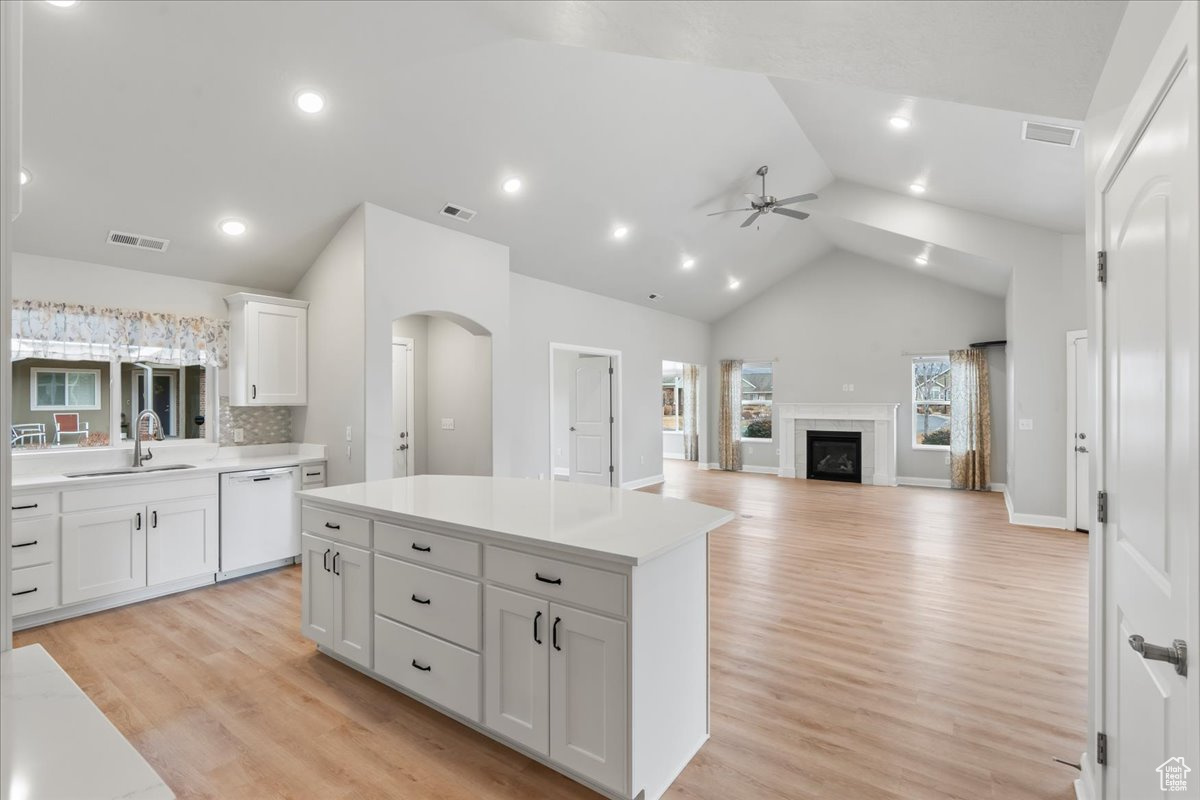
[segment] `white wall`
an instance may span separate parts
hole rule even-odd
[[[492,475],[492,390],[491,337],[484,335],[475,335],[450,320],[430,316],[428,324],[428,348],[426,393],[427,399],[426,452],[428,473],[450,475]],[[444,430],[440,422],[446,418],[454,420],[454,430]],[[418,383],[416,391],[423,389]]]
[[[941,479],[949,478],[944,452],[914,450],[911,446],[911,353],[934,354],[964,348],[971,342],[1004,338],[1004,300],[838,250],[805,267],[719,321],[714,327],[712,373],[718,374],[720,359],[775,358],[774,397],[776,403],[802,402],[900,403],[897,462],[899,476]],[[993,426],[993,481],[1003,482],[1006,469],[1005,380],[1003,348],[989,349]],[[744,462],[752,466],[777,467],[778,435],[769,443],[743,443]],[[720,387],[709,387],[710,407],[717,408]],[[710,435],[715,442],[717,414],[711,414]],[[855,392],[842,392],[843,384],[854,384]]]
[[[661,474],[662,448],[660,391],[663,359],[707,364],[710,328],[703,323],[513,273],[510,278],[512,347],[508,380],[497,391],[505,391],[512,414],[508,446],[511,451],[511,475],[535,477],[551,473],[548,424],[550,367],[549,346],[551,342],[622,351],[620,450],[620,474],[622,483],[652,478]]]
[[[508,247],[422,221],[370,204],[364,204],[365,222],[364,299],[347,313],[361,313],[366,332],[362,346],[365,357],[365,479],[390,478],[392,471],[391,340],[393,320],[415,313],[445,316],[474,327],[474,332],[491,334],[492,373],[497,377],[492,390],[492,436],[512,434],[503,404],[502,378],[508,371],[509,309]],[[492,452],[492,474],[508,475],[508,449],[494,440]]]
[[[294,290],[295,297],[309,301],[308,320],[308,405],[294,410],[293,434],[301,441],[326,445],[329,485],[364,481],[364,323],[362,311],[364,300],[364,214],[361,206],[336,234]],[[386,360],[383,374],[386,394],[390,401],[391,362],[389,321],[386,336]],[[351,429],[352,441],[346,442],[346,427]],[[389,437],[388,459],[389,478],[391,469]]]

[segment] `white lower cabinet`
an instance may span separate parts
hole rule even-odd
[[[377,670],[381,675],[412,691],[473,721],[480,719],[480,656],[474,652],[377,615],[375,619],[375,650]]]
[[[147,531],[146,506],[139,505],[63,515],[61,528],[62,568],[61,592],[63,605],[97,598],[146,586],[146,541]]]
[[[214,496],[157,503],[146,508],[149,525],[147,532],[146,571],[147,585],[151,586],[204,574],[211,574],[217,572],[219,557],[219,515],[218,498]]]
[[[550,722],[549,667],[550,634],[549,601],[488,585],[485,602],[485,724],[493,730],[543,755],[550,755],[549,726]]]
[[[371,667],[372,611],[370,558],[368,552],[342,543],[305,533],[302,537],[303,568],[302,575],[302,632],[304,636],[365,667]]]

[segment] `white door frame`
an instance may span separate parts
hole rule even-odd
[[[1105,246],[1104,192],[1115,178],[1144,131],[1183,62],[1187,69],[1196,69],[1197,7],[1190,3],[1183,3],[1146,72],[1118,127],[1113,144],[1100,165],[1092,191],[1096,212],[1093,253],[1103,251]],[[1107,647],[1125,647],[1125,642],[1106,642],[1106,525],[1098,519],[1089,539],[1090,566],[1089,571],[1089,701],[1088,750],[1081,757],[1081,776],[1076,787],[1077,795],[1088,800],[1106,800],[1105,770],[1094,761],[1096,735],[1106,729],[1107,676],[1105,670]],[[1094,438],[1092,457],[1092,486],[1097,492],[1105,489],[1106,427],[1104,354],[1105,308],[1103,285],[1097,282],[1093,290],[1094,333],[1089,339],[1094,391],[1093,411],[1097,434]],[[1189,724],[1193,730],[1200,728],[1200,702],[1197,681],[1191,681],[1189,692],[1192,698]],[[1200,632],[1195,631],[1197,619],[1193,617],[1193,629],[1184,633],[1188,641],[1200,643]],[[1191,263],[1200,263],[1200,252],[1192,252]],[[1196,119],[1197,108],[1193,100],[1193,129],[1197,130]],[[1199,588],[1193,580],[1191,590],[1194,602]],[[1192,159],[1196,159],[1196,142],[1192,142]],[[1193,208],[1192,220],[1195,225],[1198,211]],[[1193,555],[1200,561],[1200,546]]]
[[[414,353],[415,347],[414,339],[407,337],[400,337],[392,336],[392,343],[393,348],[397,345],[406,346],[406,419],[408,450],[408,478],[414,474],[414,465],[416,460],[415,429]],[[395,431],[393,430],[392,442],[388,443],[390,447],[395,447]],[[393,476],[394,474],[394,454],[391,459]],[[394,398],[393,396],[390,410],[394,413]],[[394,365],[394,358],[388,362]]]
[[[606,356],[610,358],[613,370],[611,388],[613,399],[612,405],[614,421],[611,428],[612,487],[617,488],[621,487],[621,439],[620,434],[623,417],[622,376],[622,355],[620,350],[550,342],[548,352],[548,429],[547,456],[545,476],[554,481],[554,476],[555,386],[554,360],[556,351],[583,355]]]
[[[1089,339],[1089,332],[1085,330],[1074,330],[1066,332],[1067,360],[1067,426],[1068,440],[1066,444],[1067,460],[1067,467],[1065,528],[1069,531],[1077,531],[1077,490],[1076,447],[1078,443],[1075,438],[1077,423],[1076,371],[1078,367],[1076,355],[1076,346],[1079,339]]]

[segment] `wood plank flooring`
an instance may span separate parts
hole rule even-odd
[[[683,462],[668,462],[662,493],[731,508],[740,516],[711,537],[712,738],[666,794],[673,800],[690,799],[1071,800],[1075,770],[1052,762],[1054,755],[1074,761],[1085,748],[1087,543],[1083,534],[1010,526],[1001,496],[932,489],[868,487],[696,470]],[[323,656],[298,634],[300,574],[292,568],[15,634],[15,645],[41,642],[183,798],[595,798],[587,789]]]

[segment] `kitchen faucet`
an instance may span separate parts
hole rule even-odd
[[[132,466],[135,468],[143,466],[143,462],[154,458],[148,446],[144,457],[142,453],[142,443],[140,426],[143,419],[150,419],[148,430],[156,441],[160,441],[164,439],[161,420],[152,409],[146,408],[138,414],[133,427],[133,435],[134,441]]]

